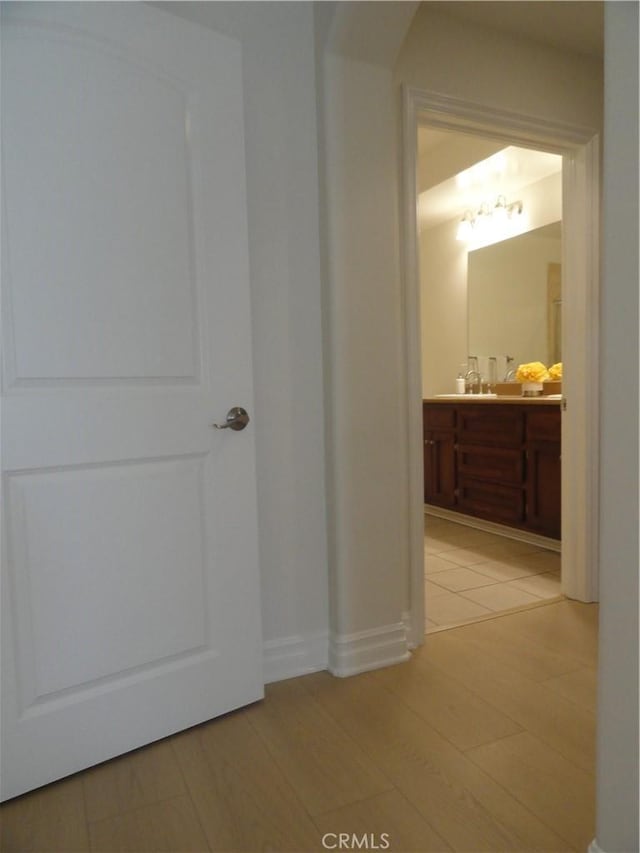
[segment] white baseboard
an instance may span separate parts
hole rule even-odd
[[[265,641],[263,645],[263,677],[266,684],[326,669],[328,664],[328,635],[326,631],[305,636],[299,635]]]
[[[265,641],[263,645],[263,677],[266,684],[326,669],[338,677],[345,677],[406,661],[410,656],[407,641],[407,620],[394,624],[346,635],[334,635],[330,641],[326,632],[317,633],[305,636],[297,635]]]
[[[406,661],[411,656],[408,649],[406,628],[403,622],[344,635],[334,635],[330,638],[329,649],[329,670],[334,676],[345,677]]]
[[[496,534],[519,541],[534,545],[560,553],[562,548],[560,540],[553,539],[539,534],[469,516],[459,512],[440,507],[424,504],[424,514],[439,518],[487,532]]]
[[[589,845],[587,853],[604,853],[604,852],[599,846],[596,840],[594,839]]]
[[[405,629],[405,635],[407,639],[407,646],[410,651],[414,650],[419,646],[411,640],[412,634],[411,613],[408,611],[404,611],[401,618]],[[422,635],[424,638],[424,630]]]

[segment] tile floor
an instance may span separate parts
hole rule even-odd
[[[532,545],[425,514],[425,535],[424,539],[425,571],[426,634],[454,626],[479,620],[497,612],[523,607],[560,597],[561,554]]]

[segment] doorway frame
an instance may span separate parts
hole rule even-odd
[[[562,154],[563,229],[562,252],[563,278],[563,305],[562,322],[563,362],[570,366],[563,376],[562,425],[562,593],[584,603],[598,600],[599,365],[600,209],[600,143],[598,130],[591,128],[500,109],[404,85],[402,96],[403,123],[401,208],[402,212],[402,265],[405,397],[408,448],[407,457],[409,569],[409,596],[408,643],[413,648],[424,642],[424,529],[420,299],[419,249],[418,242],[417,133],[419,125],[493,138],[512,145]]]

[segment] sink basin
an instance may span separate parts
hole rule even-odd
[[[498,395],[494,393],[487,393],[483,394],[475,393],[455,394],[439,394],[435,396],[442,398],[449,398],[454,399],[463,398],[480,398],[478,399],[487,398],[494,398]]]
[[[534,399],[540,401],[557,401],[562,399],[563,394],[550,394],[532,398],[523,397],[522,395],[509,395],[501,394],[499,395],[494,393],[480,394],[475,393],[471,394],[437,394],[435,398],[464,400],[467,399],[476,399],[480,400],[493,399],[497,398],[501,400],[530,400]]]

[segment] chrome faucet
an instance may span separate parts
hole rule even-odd
[[[514,361],[514,358],[506,354],[506,363],[507,369],[504,378],[503,382],[512,382],[516,380],[516,368],[512,366]]]
[[[491,355],[488,359],[487,393],[492,394],[496,393],[497,375],[497,358]]]

